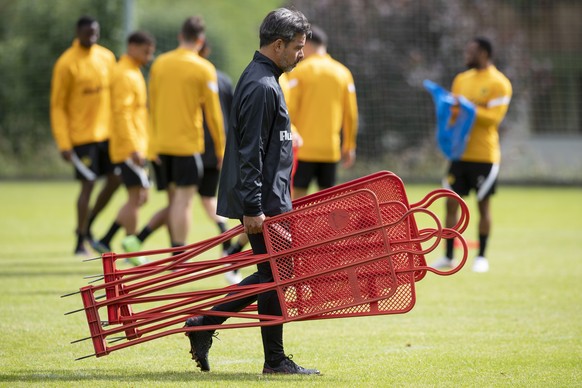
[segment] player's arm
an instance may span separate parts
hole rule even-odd
[[[70,138],[69,118],[67,112],[67,104],[69,99],[72,78],[67,68],[59,60],[54,67],[51,85],[50,113],[52,133],[56,143],[64,159],[70,160],[72,145]]]
[[[292,131],[299,133],[295,123],[297,120],[298,111],[300,102],[301,95],[300,83],[301,69],[296,69],[291,73],[286,73],[283,75],[287,74],[287,79],[282,85],[282,89],[286,103],[289,115],[292,125]]]
[[[111,88],[113,123],[113,128],[119,140],[119,145],[125,149],[132,157],[133,161],[139,165],[143,164],[143,155],[137,154],[138,133],[133,116],[135,112],[134,111],[136,96],[135,90],[130,76],[126,74],[121,74],[114,78]]]
[[[485,126],[498,126],[504,118],[510,103],[512,92],[510,85],[504,85],[500,84],[496,88],[495,92],[493,93],[492,98],[488,100],[486,104],[476,106],[476,123]]]
[[[344,167],[347,168],[351,167],[355,163],[356,153],[356,145],[358,125],[358,110],[355,86],[352,75],[350,73],[346,87],[348,91],[345,93],[343,114],[342,137],[342,158]]]
[[[155,162],[159,164],[159,159],[158,154],[155,143],[156,135],[155,119],[156,105],[157,90],[156,81],[156,62],[154,62],[150,70],[148,85],[148,133],[149,137],[147,155],[148,159]]]
[[[203,107],[205,115],[206,122],[208,126],[209,132],[214,142],[216,156],[218,160],[218,167],[220,168],[224,154],[225,144],[225,140],[224,121],[218,93],[218,87],[216,71],[213,69],[209,72],[206,83],[203,88],[204,92],[204,103]]]

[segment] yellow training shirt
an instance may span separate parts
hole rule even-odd
[[[483,70],[472,69],[459,74],[454,79],[451,90],[453,94],[463,96],[476,105],[476,116],[465,151],[460,160],[464,161],[490,163],[499,163],[501,158],[499,141],[498,128],[506,113],[512,96],[512,87],[510,82],[495,66],[491,65]]]
[[[292,122],[303,139],[303,145],[298,150],[298,160],[310,162],[327,162],[334,163],[340,161],[342,151],[352,151],[356,149],[356,141],[358,122],[358,110],[354,83],[352,75],[346,67],[327,54],[313,54],[299,63],[295,69],[289,75],[289,93],[288,104],[289,114]]]
[[[178,48],[167,53],[160,55],[151,68],[149,85],[150,99],[150,113],[152,121],[152,152],[156,154],[164,154],[178,156],[188,156],[196,153],[203,154],[204,150],[203,109],[210,133],[214,142],[216,155],[220,157],[224,155],[225,140],[223,119],[218,94],[217,76],[215,67],[207,60],[190,50],[183,48]]]
[[[115,57],[113,53],[104,47],[94,44],[89,48],[82,47],[76,38],[71,47],[61,55],[54,66],[52,79],[50,112],[52,131],[59,150],[64,151],[71,150],[73,146],[108,140],[111,116],[110,105],[110,80],[111,72],[115,63]]]
[[[290,93],[289,84],[289,76],[288,78],[289,73],[284,72],[279,78],[279,84],[283,93],[286,103],[286,105],[289,100],[289,91]],[[297,133],[297,129],[293,123],[291,123],[291,130],[293,133]]]
[[[146,84],[138,63],[129,56],[123,55],[113,71],[111,90],[113,124],[109,146],[111,162],[120,163],[130,157],[132,153],[137,152],[145,157],[148,145],[147,110],[147,99]]]

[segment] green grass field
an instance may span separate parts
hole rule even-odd
[[[456,275],[443,278],[429,272],[416,286],[417,301],[414,309],[407,314],[291,323],[285,326],[285,348],[301,366],[320,368],[322,376],[263,376],[260,334],[258,328],[223,330],[211,351],[211,373],[200,373],[190,358],[188,340],[182,335],[171,336],[115,352],[105,357],[73,361],[78,357],[94,353],[90,343],[69,344],[73,340],[89,335],[84,313],[64,316],[65,312],[82,307],[80,297],[59,298],[87,284],[83,276],[101,272],[98,261],[85,263],[73,256],[74,204],[78,188],[74,182],[13,183],[0,182],[0,386],[90,387],[227,386],[441,386],[496,386],[551,387],[582,386],[582,258],[580,248],[582,225],[582,193],[580,188],[501,187],[493,200],[494,228],[488,254],[492,270],[485,274],[471,273],[469,265]],[[196,201],[192,242],[215,235],[215,227],[202,215],[200,205]],[[106,230],[125,194],[120,191],[106,213],[97,220],[95,231],[99,235]],[[142,222],[165,202],[164,195],[152,192],[151,199],[144,209]],[[436,186],[408,185],[407,192],[412,203]],[[166,231],[160,231],[148,241],[145,248],[166,247]],[[475,241],[476,214],[472,196],[468,200],[474,216],[465,237]],[[432,209],[441,217],[444,207],[438,203]],[[428,262],[442,253],[441,249],[428,257]],[[113,243],[118,250],[121,233]]]

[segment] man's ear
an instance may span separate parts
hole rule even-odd
[[[280,52],[284,49],[285,45],[284,41],[280,38],[276,40],[273,45],[274,49],[276,52]]]

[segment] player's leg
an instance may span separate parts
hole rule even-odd
[[[159,210],[149,219],[147,223],[136,236],[138,238],[131,245],[130,249],[134,249],[133,251],[140,250],[143,243],[151,234],[161,227],[168,224],[169,204],[167,206]],[[174,186],[168,184],[168,174],[165,168],[164,160],[160,158],[160,162],[152,162],[156,183],[157,191],[166,191],[168,196],[168,204],[170,203],[170,199],[173,195]]]
[[[201,156],[197,154],[189,157],[174,156],[173,161],[172,180],[176,185],[174,194],[170,202],[168,219],[172,245],[173,247],[185,245],[187,239],[191,221],[192,202],[193,198],[196,193],[200,178],[203,174]]]
[[[215,168],[205,168],[198,187],[198,192],[200,196],[203,207],[209,219],[211,219],[216,225],[220,233],[224,233],[227,229],[226,223],[226,219],[216,213],[217,205],[217,200],[216,195],[219,179],[220,171]],[[223,242],[223,251],[225,254],[230,245],[230,240]]]
[[[319,190],[326,189],[332,187],[336,184],[337,176],[337,167],[338,163],[325,163],[316,163],[316,176]]]
[[[264,354],[264,360],[263,373],[268,374],[274,373],[293,374],[319,374],[320,372],[315,369],[306,369],[298,365],[285,355],[283,343],[283,324],[279,325],[261,326],[261,332]],[[267,315],[278,316],[282,316],[282,310],[278,294],[275,290],[271,290],[258,295],[258,313]],[[260,254],[267,253],[265,242],[263,234],[252,234],[248,235],[254,254]],[[260,283],[270,283],[274,281],[269,261],[257,264],[259,280]]]
[[[98,153],[96,143],[82,145],[73,147],[73,153],[75,160],[73,163],[75,170],[75,177],[80,183],[80,191],[78,195],[76,203],[77,217],[77,226],[75,231],[77,239],[74,252],[75,254],[84,255],[88,253],[83,242],[87,239],[87,226],[89,218],[89,206],[91,197],[94,187],[97,175],[97,163]]]
[[[495,193],[497,180],[499,169],[499,164],[478,163],[474,163],[475,188],[477,192],[477,196],[479,215],[478,233],[479,235],[479,252],[473,264],[472,271],[479,272],[487,272],[489,269],[489,263],[486,257],[486,250],[490,234],[492,221],[490,207],[490,198]]]
[[[87,235],[91,242],[93,239],[91,230],[92,225],[96,218],[107,205],[122,182],[121,171],[110,161],[109,154],[109,148],[108,141],[97,143],[96,142],[98,154],[98,164],[96,172],[99,177],[105,175],[106,178],[105,183],[99,193],[91,210],[87,226]]]
[[[94,181],[80,180],[81,186],[76,205],[77,211],[77,225],[76,232],[77,240],[74,253],[78,255],[83,255],[88,254],[84,244],[86,237],[87,224],[89,216],[89,204],[94,185]]]
[[[443,187],[453,191],[461,196],[466,196],[469,192],[470,187],[465,172],[467,163],[458,161],[452,161],[448,169],[447,175],[443,180]],[[430,265],[434,268],[440,269],[454,266],[454,239],[445,239],[445,253],[444,257],[438,259]],[[453,227],[458,221],[458,217],[459,205],[456,200],[447,198],[445,208],[445,227]]]
[[[307,162],[299,160],[297,164],[297,169],[293,181],[293,199],[300,198],[307,195],[309,186],[314,174],[315,163]]]

